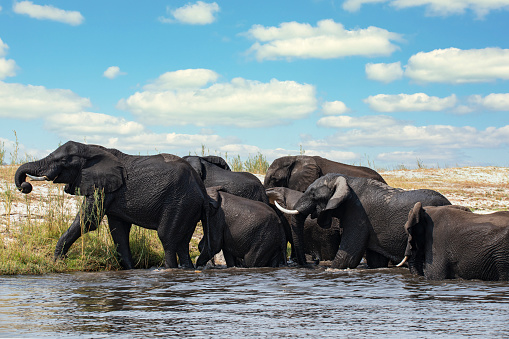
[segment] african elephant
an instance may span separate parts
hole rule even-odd
[[[424,189],[407,191],[394,188],[373,179],[350,177],[338,174],[327,174],[311,184],[294,206],[293,210],[285,209],[276,204],[284,213],[294,214],[294,221],[292,225],[292,234],[297,254],[298,264],[305,264],[303,230],[306,216],[318,217],[318,224],[323,227],[330,227],[333,217],[337,217],[343,230],[340,245],[331,266],[340,269],[357,267],[365,253],[368,266],[372,268],[381,267],[387,267],[389,261],[400,262],[403,258],[405,253],[407,238],[404,228],[408,212],[416,202],[421,201],[425,206],[432,205],[450,205],[449,201],[437,191]]]
[[[190,163],[192,167],[196,170],[203,181],[206,187],[221,186],[224,192],[250,199],[268,203],[268,201],[263,184],[255,175],[247,172],[233,172],[223,158],[216,156],[186,156],[182,158]]]
[[[92,231],[97,228],[104,215],[107,215],[109,227],[120,258],[121,265],[127,270],[134,267],[129,246],[129,235],[132,224],[156,230],[164,248],[166,267],[178,267],[176,254],[182,267],[193,267],[189,252],[189,243],[198,221],[202,221],[205,233],[207,233],[208,197],[202,181],[190,165],[179,157],[168,154],[162,154],[151,156],[134,156],[125,154],[115,149],[107,149],[101,146],[85,144],[69,141],[41,160],[25,163],[18,168],[15,177],[15,185],[24,193],[30,193],[32,186],[26,180],[27,175],[37,180],[45,180],[66,184],[65,193],[85,196],[80,211],[67,231],[60,237],[55,250],[55,259],[65,256],[71,246],[82,234],[81,221],[84,221],[84,232]],[[97,212],[96,203],[97,192],[103,195],[102,208]]]
[[[317,156],[297,155],[299,156],[286,156],[274,160],[267,170],[264,182],[265,188],[280,187],[287,187],[294,190],[304,192],[310,184],[320,177],[328,173],[337,173],[353,177],[359,177],[370,178],[381,182],[386,183],[379,173],[371,169],[366,167],[349,165],[333,161]]]
[[[222,250],[226,263],[228,267],[241,265],[245,267],[276,267],[286,263],[286,240],[282,224],[277,214],[268,204],[261,202],[233,195],[223,191],[221,187],[211,187],[206,189],[211,199],[210,218],[210,230],[208,238],[204,237],[200,245],[201,252],[196,262],[196,266],[203,266],[216,254]]]
[[[320,260],[328,261],[333,260],[338,250],[341,238],[341,230],[338,218],[333,218],[331,227],[326,229],[319,226],[316,220],[308,216],[305,221],[304,226],[304,253],[311,256],[315,260],[322,261]],[[293,209],[296,203],[304,193],[284,187],[276,187],[265,190],[271,204],[277,201],[279,205],[287,209]],[[292,258],[296,255],[294,249],[290,226],[292,219],[291,215],[285,214],[286,220],[284,224],[288,242],[292,243]]]
[[[409,213],[405,228],[408,235],[408,242],[405,254],[410,271],[431,280],[437,280],[457,278],[491,280],[509,280],[509,211],[501,211],[488,214],[477,214],[472,212],[467,208],[459,206],[423,207],[419,201]]]

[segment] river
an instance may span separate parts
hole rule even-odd
[[[414,338],[475,336],[482,337],[509,337],[509,283],[454,280],[434,282],[410,275],[405,268],[335,270],[317,265],[313,268],[241,269],[216,268],[200,271],[175,269],[171,270],[137,270],[114,272],[55,274],[36,276],[0,276],[0,337],[119,337],[137,338],[146,337],[219,337],[223,338],[310,337],[410,337]]]

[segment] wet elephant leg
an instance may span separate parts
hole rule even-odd
[[[331,265],[332,268],[342,269],[351,268],[356,268],[362,259],[368,243],[369,233],[366,228],[361,225],[356,225],[352,228],[348,229],[344,229],[338,251]]]
[[[116,246],[117,251],[120,257],[120,263],[124,269],[133,269],[134,267],[132,256],[130,249],[129,240],[129,236],[132,225],[129,223],[112,216],[108,216],[108,222],[113,241]]]

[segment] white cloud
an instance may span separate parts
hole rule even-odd
[[[375,64],[371,63],[366,64],[365,68],[366,74],[368,79],[374,80],[387,83],[403,78],[403,70],[399,61],[398,62],[388,64],[384,63],[379,63]]]
[[[476,14],[478,18],[482,18],[491,11],[505,9],[509,8],[509,0],[346,0],[343,4],[343,8],[348,11],[358,11],[363,4],[368,3],[375,3],[388,2],[392,6],[399,9],[413,7],[426,6],[427,14],[437,16],[447,16],[455,14],[463,14],[467,10],[471,10]]]
[[[498,79],[509,80],[509,49],[493,48],[463,50],[455,48],[450,48],[446,49],[439,49],[429,52],[421,52],[411,56],[406,67],[404,75],[417,82],[432,82],[457,84],[468,83],[476,83],[494,81]]]
[[[5,59],[4,57],[5,55],[6,57],[9,46],[0,39],[0,80],[2,80],[6,78],[7,77],[12,77],[16,75],[17,65],[15,61],[11,59]]]
[[[429,96],[424,93],[417,93],[413,94],[401,94],[395,95],[379,94],[374,96],[370,96],[363,101],[368,104],[369,104],[370,108],[379,112],[394,112],[417,111],[441,111],[453,108],[457,102],[457,97],[453,94],[449,97],[441,98]]]
[[[66,136],[70,138],[75,138],[78,136],[85,136],[89,137],[95,135],[132,135],[144,132],[144,127],[139,123],[100,113],[84,112],[79,113],[62,113],[53,115],[46,117],[46,129],[55,131],[61,136]],[[65,131],[65,135],[61,134]]]
[[[3,57],[7,55],[7,51],[9,48],[9,46],[0,39],[0,57]]]
[[[495,111],[509,111],[509,93],[493,93],[483,97],[479,95],[474,95],[469,98],[469,102],[470,102],[483,108]]]
[[[350,111],[350,110],[343,102],[339,101],[334,101],[332,102],[325,102],[322,106],[322,112],[326,115],[337,115],[346,113]]]
[[[468,126],[433,125],[425,126],[414,126],[407,122],[384,116],[368,116],[356,118],[345,119],[345,115],[340,117],[326,117],[321,119],[323,126],[340,129],[337,133],[325,139],[308,141],[305,146],[313,148],[320,147],[339,147],[343,148],[352,147],[412,147],[450,149],[481,148],[493,148],[505,144],[509,144],[509,125],[498,127],[489,127],[483,130]],[[339,119],[337,124],[325,124],[327,118],[342,118],[343,122]]]
[[[243,127],[262,127],[288,123],[294,120],[304,118],[317,108],[314,86],[299,83],[292,81],[281,81],[274,79],[267,83],[240,78],[236,78],[227,83],[215,83],[206,88],[192,89],[159,90],[158,86],[142,92],[138,92],[126,99],[119,101],[117,107],[131,112],[148,124],[161,125],[182,125],[193,124],[199,126],[224,125]],[[202,83],[212,79],[205,77]]]
[[[197,1],[194,5],[190,3],[182,7],[172,10],[168,8],[168,12],[171,14],[172,18],[159,17],[159,20],[164,23],[171,23],[178,22],[186,24],[199,25],[211,24],[216,21],[215,14],[220,11],[220,7],[216,2],[210,3],[206,3],[201,1]]]
[[[16,69],[18,68],[15,61],[11,59],[0,58],[0,80],[2,80],[6,78],[7,77],[12,77],[16,75]]]
[[[259,25],[254,25],[245,35],[258,41],[248,50],[259,60],[267,59],[271,60],[285,58],[289,59],[296,58],[306,59],[311,58],[328,59],[349,56],[364,56],[368,57],[389,55],[399,48],[390,41],[401,40],[401,35],[383,29],[371,26],[365,29],[346,30],[343,25],[330,19],[318,21],[316,28],[307,23],[287,22],[283,23],[276,27],[266,27]]]
[[[83,23],[84,19],[80,12],[76,11],[68,11],[57,8],[50,5],[45,5],[43,6],[34,4],[30,1],[22,1],[20,2],[14,2],[13,7],[13,11],[18,14],[22,14],[27,15],[33,18],[43,20],[51,20],[68,24],[75,26]]]
[[[126,74],[125,72],[121,72],[119,67],[117,66],[113,66],[109,67],[104,71],[103,76],[110,79],[114,79],[119,76],[121,75],[125,75]]]
[[[42,86],[38,86],[15,84],[0,82],[0,117],[26,119],[39,118],[58,113],[72,113],[81,112],[86,107],[91,107],[90,99],[80,97],[76,94],[69,90],[61,89],[48,89]]]
[[[372,116],[354,117],[342,115],[343,116],[335,116],[323,117],[317,122],[317,126],[330,128],[353,129],[371,129],[388,128],[398,123],[394,118],[387,116]]]
[[[146,91],[161,91],[181,89],[197,89],[203,87],[218,80],[219,76],[215,71],[204,69],[187,69],[185,70],[180,70],[172,72],[167,72],[158,77],[155,81],[143,87]]]

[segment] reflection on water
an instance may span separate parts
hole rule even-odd
[[[354,270],[327,270],[323,266],[312,269],[292,268],[266,269],[211,269],[202,271],[184,270],[138,270],[119,272],[64,274],[40,276],[0,276],[0,336],[70,336],[105,337],[121,334],[131,337],[164,336],[206,337],[210,336],[233,337],[337,337],[354,336],[371,337],[408,335],[414,337],[475,335],[480,336],[501,337],[509,335],[509,283],[453,280],[449,281],[431,282],[409,275],[406,269]]]

